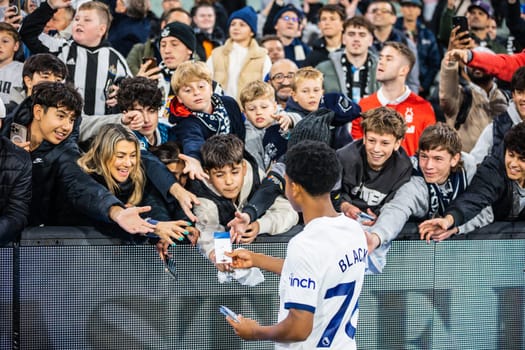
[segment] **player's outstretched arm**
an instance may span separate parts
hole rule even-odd
[[[256,267],[261,268],[267,271],[280,275],[281,273],[284,261],[283,259],[269,256],[263,254],[252,252],[248,250],[244,249],[235,250],[230,253],[225,254],[233,258],[232,267],[235,268],[239,268],[243,269],[252,267]]]
[[[246,340],[267,340],[284,343],[304,341],[311,333],[313,326],[313,320],[314,314],[308,311],[296,309],[290,309],[288,315],[284,320],[277,324],[272,326],[262,326],[252,319],[245,318],[239,315],[239,323],[228,317],[227,320],[234,330],[237,335]]]

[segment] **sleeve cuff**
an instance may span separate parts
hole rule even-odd
[[[284,304],[284,308],[287,309],[295,309],[307,311],[312,312],[310,313],[315,313],[315,307],[314,307],[310,305],[289,302]]]

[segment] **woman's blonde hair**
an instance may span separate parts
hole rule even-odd
[[[115,195],[119,186],[112,176],[108,167],[109,162],[115,154],[117,143],[121,141],[128,141],[134,143],[136,150],[136,163],[130,171],[130,179],[134,186],[133,192],[128,200],[128,204],[137,205],[141,202],[142,198],[145,181],[145,176],[142,169],[140,159],[140,146],[137,139],[131,130],[124,126],[119,124],[107,124],[102,127],[93,142],[88,152],[79,158],[77,162],[84,172],[90,174],[94,173],[103,177],[108,188]]]

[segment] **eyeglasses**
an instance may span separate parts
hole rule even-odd
[[[392,11],[385,8],[375,8],[369,11],[373,14],[381,13],[382,14],[393,14],[393,12]]]
[[[283,81],[285,78],[289,80],[293,79],[295,75],[295,73],[289,73],[286,75],[284,75],[283,73],[280,73],[276,74],[270,79],[279,83]]]
[[[284,16],[283,16],[279,18],[287,22],[293,22],[298,23],[300,21],[298,17]]]

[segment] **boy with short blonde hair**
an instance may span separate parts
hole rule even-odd
[[[170,113],[169,122],[174,124],[173,130],[176,138],[182,145],[182,151],[186,165],[184,172],[189,174],[190,178],[196,178],[203,179],[207,177],[200,163],[200,148],[209,137],[220,134],[234,134],[244,141],[246,132],[242,114],[236,101],[230,97],[213,94],[211,74],[205,63],[188,61],[179,65],[172,77],[173,90],[176,96],[170,103]]]
[[[22,73],[23,67],[23,63],[14,60],[14,57],[20,46],[20,38],[18,33],[12,25],[2,22],[0,25],[0,39],[2,42],[2,53],[0,56],[0,82],[2,82],[2,88],[0,91],[0,97],[3,103],[5,104],[7,113],[10,113],[18,104],[22,102],[25,96],[22,94],[23,88]]]
[[[171,83],[173,89],[176,94],[181,88],[189,82],[202,80],[206,82],[210,85],[212,85],[212,78],[211,73],[207,66],[202,62],[185,62],[179,66],[172,76]]]
[[[251,82],[242,90],[240,94],[240,99],[241,105],[244,109],[246,103],[258,99],[275,99],[274,97],[275,91],[271,85],[260,80],[255,81]]]
[[[323,75],[321,71],[311,67],[305,67],[298,70],[295,74],[292,83],[292,94],[286,105],[286,111],[295,118],[303,118],[308,114],[323,109],[327,109],[334,112],[334,117],[331,126],[336,128],[333,131],[333,141],[331,146],[337,149],[351,142],[352,138],[346,128],[346,124],[359,117],[360,107],[352,101],[346,95],[339,93],[332,93],[324,94],[323,85]]]
[[[305,68],[301,68],[296,72],[292,82],[292,88],[295,92],[298,87],[299,84],[304,83],[305,80],[319,80],[322,85],[323,81],[323,73],[318,70],[314,68],[310,67],[303,67]]]
[[[82,3],[77,9],[77,13],[84,10],[96,10],[98,18],[101,24],[105,25],[105,32],[102,38],[106,38],[113,18],[110,11],[108,6],[104,3],[99,1],[90,1]]]
[[[303,111],[309,113],[318,110],[324,93],[323,84],[323,74],[318,70],[311,67],[304,67],[297,71],[292,82],[292,89],[291,98]],[[288,103],[286,108],[288,111]]]
[[[275,93],[273,87],[269,84],[259,80],[256,80],[245,86],[241,91],[240,95],[241,107],[246,117],[245,125],[246,127],[246,149],[256,160],[260,168],[264,170],[268,169],[274,159],[273,155],[273,151],[275,147],[274,142],[286,143],[287,132],[292,126],[301,119],[293,120],[288,113],[281,110],[275,99]]]
[[[115,83],[118,79],[132,76],[131,72],[124,57],[105,40],[111,23],[112,17],[107,5],[98,1],[88,1],[77,8],[72,26],[72,39],[56,38],[42,33],[46,24],[58,9],[69,7],[72,3],[68,0],[49,0],[25,18],[20,29],[20,35],[23,41],[32,53],[53,53],[66,64],[69,72],[68,77],[80,91],[85,102],[83,112],[87,115],[101,115],[113,113],[116,105],[116,94]]]

